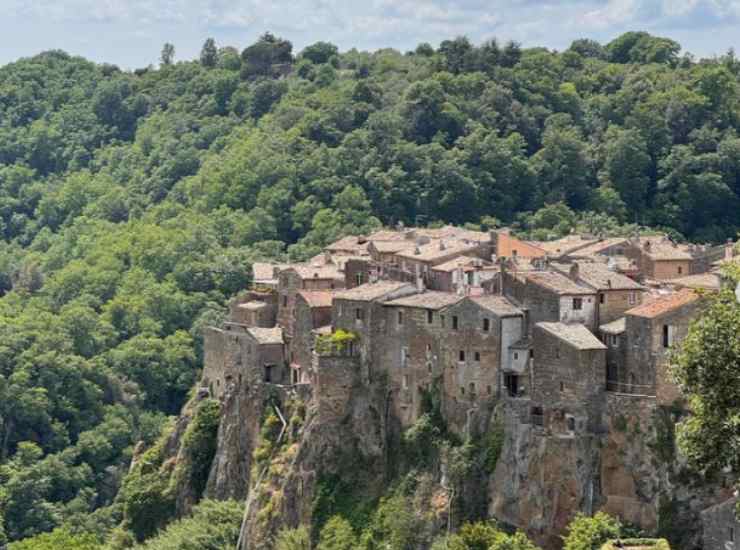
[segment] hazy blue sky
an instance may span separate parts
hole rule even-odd
[[[502,40],[514,39],[528,46],[545,46],[563,50],[574,38],[589,37],[605,42],[626,30],[644,30],[676,39],[689,51],[701,56],[724,53],[729,47],[740,47],[740,0],[476,0],[285,0],[0,0],[0,64],[47,49],[58,48],[99,61],[106,61],[130,68],[156,63],[163,43],[169,41],[175,44],[178,59],[195,58],[205,38],[215,37],[219,45],[245,46],[266,30],[290,39],[297,49],[319,40],[330,40],[344,50],[354,47],[365,49],[392,47],[407,50],[424,41],[436,45],[443,39],[465,34],[476,42],[495,36]]]

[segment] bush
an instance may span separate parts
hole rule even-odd
[[[620,522],[601,511],[592,517],[589,517],[579,513],[575,518],[568,526],[568,533],[564,540],[564,550],[599,550],[605,542],[620,535]]]

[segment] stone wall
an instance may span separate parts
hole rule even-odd
[[[736,512],[737,498],[730,498],[724,502],[714,506],[702,512],[701,517],[703,529],[703,550],[734,550],[737,544],[736,540],[740,535],[740,523],[737,518]]]
[[[589,418],[593,404],[602,400],[605,389],[606,377],[606,350],[579,350],[545,329],[535,327],[533,342],[535,353],[533,361],[533,381],[532,402],[543,407],[545,414],[545,425],[563,431],[559,421],[564,419],[564,415],[572,415],[580,421],[595,422],[595,418]],[[582,428],[578,424],[577,431]]]
[[[642,302],[643,292],[638,290],[609,290],[599,292],[598,311],[598,325],[606,324],[623,317],[626,311],[641,304]]]
[[[520,305],[528,310],[528,333],[531,334],[533,326],[539,322],[555,322],[560,321],[560,301],[558,295],[538,285],[528,284],[523,281],[518,279],[509,272],[502,272],[504,295],[512,298]]]
[[[348,408],[354,386],[360,385],[360,361],[357,355],[327,356],[314,353],[312,367],[313,373],[315,401],[318,411],[318,417],[321,422],[334,423],[342,418]]]

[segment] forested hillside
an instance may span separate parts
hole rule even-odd
[[[717,59],[696,61],[671,40],[630,32],[606,45],[579,39],[564,53],[491,41],[476,47],[463,38],[444,41],[437,50],[424,43],[414,51],[340,52],[330,43],[318,43],[296,53],[288,41],[268,34],[242,51],[207,41],[199,60],[175,62],[171,46],[164,48],[160,66],[128,72],[53,51],[0,68],[0,425],[0,543],[27,538],[62,525],[103,538],[120,522],[123,503],[116,496],[137,442],[152,443],[185,402],[196,381],[201,358],[200,328],[221,318],[227,298],[248,284],[250,262],[259,259],[305,259],[342,234],[366,232],[382,224],[470,224],[487,228],[505,224],[538,239],[565,234],[575,228],[606,234],[632,231],[638,225],[664,228],[678,238],[721,242],[740,230],[740,62],[732,53]]]

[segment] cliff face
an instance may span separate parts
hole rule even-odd
[[[385,409],[383,391],[372,387],[366,389],[355,384],[344,408],[331,415],[320,413],[321,408],[316,401],[305,401],[298,396],[296,401],[283,403],[281,414],[291,417],[285,438],[273,449],[273,453],[263,469],[253,468],[252,473],[256,478],[248,498],[240,543],[243,550],[269,547],[270,541],[281,528],[312,523],[320,491],[325,490],[323,480],[332,479],[335,486],[351,480],[351,487],[344,487],[367,498],[381,495],[387,475]],[[298,422],[295,411],[307,405],[305,419]]]
[[[599,456],[599,440],[593,436],[577,437],[550,436],[522,419],[517,409],[508,407],[505,410],[505,440],[501,456],[489,484],[490,514],[500,520],[523,529],[532,538],[540,544],[549,547],[559,547],[559,537],[576,511],[592,512],[594,508],[594,487],[598,482],[596,475]]]
[[[706,481],[688,471],[675,447],[674,430],[680,411],[659,406],[650,398],[609,394],[607,398],[600,433],[558,436],[523,420],[523,408],[510,407],[506,409],[506,436],[502,454],[489,486],[490,512],[492,516],[523,529],[541,545],[557,549],[561,544],[559,537],[576,512],[589,514],[602,510],[644,530],[649,534],[665,536],[678,548],[697,548],[701,540],[699,512],[721,499],[720,484]]]

